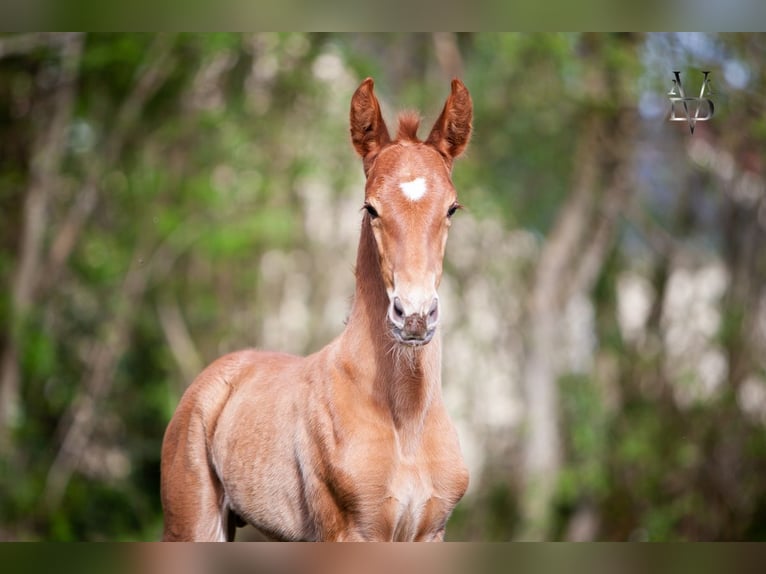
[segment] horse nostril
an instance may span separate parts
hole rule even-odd
[[[439,310],[438,299],[435,298],[432,303],[429,309],[427,316],[427,322],[429,327],[434,325],[437,323],[439,316]]]
[[[400,300],[398,297],[395,297],[393,301],[393,310],[395,315],[397,319],[403,320],[405,314],[404,309]]]

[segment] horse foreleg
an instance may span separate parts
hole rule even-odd
[[[230,528],[229,511],[225,506],[223,486],[209,463],[203,425],[197,424],[186,415],[171,420],[163,444],[161,491],[164,516],[163,541],[227,541],[235,528]]]

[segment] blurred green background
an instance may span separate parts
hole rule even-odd
[[[452,76],[462,77],[473,95],[475,132],[469,151],[455,166],[454,180],[465,209],[454,219],[440,292],[444,306],[444,393],[471,470],[471,487],[447,526],[449,540],[758,540],[766,538],[766,164],[766,35],[755,34],[11,34],[0,39],[0,540],[154,540],[160,537],[159,462],[161,437],[182,392],[206,363],[229,351],[250,346],[307,354],[340,333],[353,291],[353,265],[363,197],[363,170],[348,141],[348,105],[360,80],[372,75],[390,127],[399,109],[421,110],[424,136],[442,107]],[[687,94],[698,95],[703,71],[709,69],[716,115],[695,128],[668,121],[673,71],[679,69]]]

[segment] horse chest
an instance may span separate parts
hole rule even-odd
[[[442,506],[435,490],[433,478],[430,469],[424,465],[400,459],[389,476],[387,497],[381,506],[382,520],[390,526],[392,540],[413,540],[425,534],[427,530],[431,529],[432,522],[438,521],[441,515],[447,513],[447,509],[437,507]]]
[[[462,464],[450,466],[443,461],[432,461],[421,448],[407,453],[403,452],[397,440],[394,446],[383,455],[379,452],[373,464],[361,465],[352,470],[349,482],[357,487],[353,496],[360,520],[353,525],[363,539],[406,541],[439,538],[452,508],[462,494],[461,472]]]

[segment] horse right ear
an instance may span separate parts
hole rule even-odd
[[[350,112],[350,129],[352,142],[357,152],[363,159],[365,175],[369,170],[375,157],[386,144],[390,143],[390,137],[382,115],[379,103],[373,91],[374,80],[368,77],[359,86],[352,97]]]

